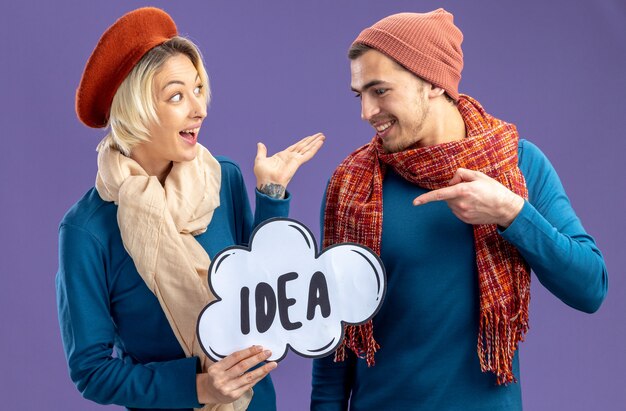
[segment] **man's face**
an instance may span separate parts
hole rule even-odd
[[[429,109],[428,91],[429,85],[380,52],[372,49],[355,59],[351,61],[351,89],[361,98],[361,118],[372,125],[381,139],[384,150],[389,153],[402,151],[413,145],[427,145],[424,134],[424,129],[428,119]]]

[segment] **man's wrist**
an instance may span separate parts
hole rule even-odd
[[[525,200],[520,196],[511,192],[511,198],[508,202],[506,207],[504,207],[505,211],[502,218],[498,223],[499,226],[506,229],[510,226],[510,225],[520,213],[524,205]]]

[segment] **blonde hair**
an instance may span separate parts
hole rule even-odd
[[[188,57],[196,69],[203,86],[201,92],[205,95],[207,104],[210,100],[210,89],[208,76],[198,47],[190,40],[180,36],[176,36],[147,52],[127,76],[119,87],[115,94],[111,105],[108,123],[109,132],[99,144],[97,150],[107,147],[117,148],[124,155],[129,156],[133,147],[149,139],[148,126],[152,124],[159,124],[155,106],[155,95],[153,91],[153,80],[155,76],[169,58],[181,54]]]

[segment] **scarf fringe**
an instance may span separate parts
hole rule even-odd
[[[480,319],[480,328],[481,332],[478,339],[478,354],[482,372],[493,372],[496,376],[498,385],[511,383],[517,381],[512,371],[512,363],[515,347],[506,343],[512,341],[511,337],[512,329],[511,322],[504,318],[502,314],[497,314],[493,312],[482,313]]]
[[[375,340],[373,336],[373,328],[372,321],[370,320],[362,325],[350,326],[344,326],[344,339],[336,351],[334,361],[339,362],[344,361],[346,357],[346,348],[349,348],[359,359],[366,359],[367,365],[369,367],[375,364],[374,354],[377,352],[380,346]]]
[[[516,273],[516,283],[520,292],[519,307],[518,312],[511,318],[502,306],[495,309],[481,312],[479,323],[479,330],[477,350],[482,372],[491,372],[495,374],[497,385],[505,385],[518,382],[512,371],[513,358],[520,342],[523,342],[529,327],[529,314],[528,310],[530,297],[528,292],[524,293],[523,290],[527,290],[530,285],[530,276],[521,270]]]

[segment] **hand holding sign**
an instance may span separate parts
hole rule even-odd
[[[269,361],[278,361],[285,357],[288,347],[304,357],[320,357],[329,354],[340,344],[343,333],[343,323],[358,324],[366,322],[376,313],[382,302],[386,286],[384,269],[380,260],[371,250],[356,244],[341,244],[330,247],[318,256],[315,240],[308,229],[296,221],[287,219],[272,219],[259,226],[252,235],[249,248],[231,247],[224,250],[214,258],[209,269],[210,287],[218,299],[207,306],[199,316],[198,331],[202,347],[209,357],[217,361],[233,352],[255,344],[261,345],[272,352]]]
[[[197,374],[196,379],[197,392],[199,402],[203,404],[225,404],[235,401],[277,366],[276,362],[270,362],[253,370],[250,369],[268,358],[272,354],[258,345],[236,352],[211,365],[205,373]]]

